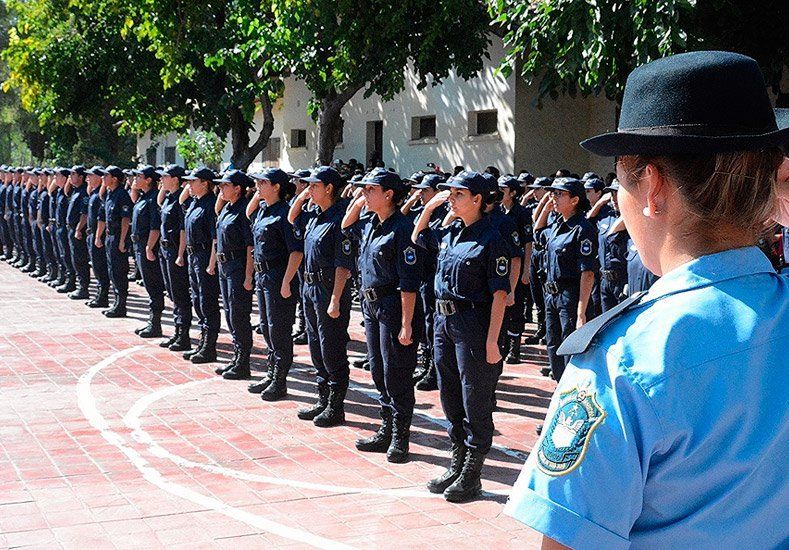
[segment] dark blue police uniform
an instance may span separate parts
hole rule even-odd
[[[77,278],[79,290],[84,290],[84,295],[78,297],[86,299],[90,282],[90,271],[88,247],[85,228],[82,229],[80,239],[76,235],[76,229],[83,215],[87,215],[89,198],[86,185],[83,180],[82,185],[73,189],[69,198],[69,203],[67,211],[67,218],[69,245],[71,250],[72,266]]]
[[[648,291],[651,287],[659,278],[645,267],[632,239],[628,239],[627,246],[627,295],[631,296],[639,292],[643,292]]]
[[[43,250],[47,269],[46,273],[42,274],[39,280],[45,282],[49,282],[57,278],[58,264],[53,232],[51,211],[51,195],[45,186],[39,194],[38,220],[41,230]]]
[[[149,261],[146,255],[146,247],[151,230],[159,230],[161,224],[160,211],[157,201],[158,190],[154,187],[139,197],[133,208],[130,235],[134,245],[135,261],[140,270],[144,286],[149,297],[149,307],[153,320],[160,319],[164,306],[164,295],[165,289],[160,266],[158,260]],[[153,251],[154,255],[158,257],[159,245],[158,240]]]
[[[88,204],[86,228],[89,241],[88,246],[89,255],[94,276],[98,286],[96,299],[92,302],[95,307],[106,307],[109,293],[110,281],[107,259],[107,255],[103,247],[100,248],[96,246],[95,241],[98,223],[100,221],[106,221],[106,216],[104,206],[104,199],[100,193],[100,188],[96,188],[88,197]],[[103,241],[105,237],[103,235],[101,239]]]
[[[117,188],[106,193],[104,203],[105,209],[106,237],[105,246],[111,282],[115,299],[112,309],[125,314],[128,292],[129,248],[131,244],[130,236],[126,235],[126,242],[120,244],[122,222],[124,218],[131,219],[133,204],[129,195],[121,182]],[[124,174],[116,167],[108,167],[107,171],[109,174],[111,169],[122,178]],[[125,245],[123,251],[119,248],[121,244]]]
[[[624,288],[627,283],[627,243],[629,238],[626,231],[610,232],[610,229],[619,218],[619,214],[614,209],[609,209],[595,219],[598,233],[598,251],[600,266],[600,300],[602,312],[610,310],[622,301],[625,297]]]
[[[63,189],[59,189],[60,193],[56,196],[55,216],[57,241],[60,259],[60,263],[67,277],[66,283],[58,288],[59,292],[69,292],[74,289],[76,281],[76,272],[74,268],[72,260],[71,247],[69,241],[69,231],[67,217],[70,200],[70,195],[67,195]],[[60,172],[65,175],[71,171],[65,169]]]
[[[179,266],[176,262],[181,244],[181,233],[184,229],[185,212],[191,204],[191,198],[186,200],[183,204],[179,204],[180,187],[177,191],[166,195],[161,206],[160,249],[161,270],[164,276],[165,285],[168,295],[173,303],[174,324],[188,332],[192,319],[192,307],[190,294],[188,268],[185,261],[183,266]]]
[[[36,261],[36,270],[31,270],[31,276],[39,276],[43,265],[44,255],[42,236],[40,228],[37,223],[38,213],[39,197],[38,186],[31,188],[28,201],[28,215],[29,225],[31,229],[32,237],[32,247]]]

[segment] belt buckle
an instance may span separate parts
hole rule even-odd
[[[219,261],[223,263],[226,261],[226,257],[224,253],[217,253],[217,256],[216,254],[218,261]]]
[[[454,302],[451,300],[438,300],[437,304],[439,312],[445,316],[451,316],[457,313],[457,309]]]
[[[551,294],[558,294],[559,291],[557,283],[553,282],[547,282],[546,284],[546,288],[549,292]]]
[[[255,271],[258,273],[263,273],[264,271],[264,267],[263,263],[255,263],[254,266]]]
[[[378,298],[377,294],[374,288],[370,288],[366,289],[363,289],[362,292],[365,299],[369,302],[375,302],[379,299]]]
[[[309,272],[305,272],[304,275],[304,279],[306,283],[311,285],[314,284],[314,280],[313,273]]]

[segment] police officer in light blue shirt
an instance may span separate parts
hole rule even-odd
[[[593,153],[617,157],[618,199],[624,222],[647,267],[662,276],[648,292],[636,294],[573,333],[558,351],[572,357],[550,405],[546,426],[512,492],[505,512],[545,534],[542,548],[786,548],[789,534],[786,512],[789,501],[786,461],[789,451],[789,353],[789,280],[777,274],[755,243],[764,220],[774,210],[774,180],[784,156],[778,146],[789,142],[789,128],[778,127],[759,66],[752,58],[725,52],[694,52],[665,58],[638,68],[629,76],[623,99],[619,131],[582,142]]]

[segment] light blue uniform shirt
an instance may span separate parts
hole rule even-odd
[[[789,546],[789,474],[789,278],[777,275],[760,249],[749,247],[704,256],[675,269],[656,282],[642,300],[602,330],[585,353],[573,356],[553,397],[545,427],[512,492],[504,512],[565,545],[575,548],[773,548]]]

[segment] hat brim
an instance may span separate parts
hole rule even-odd
[[[605,186],[607,187],[603,188],[602,192],[618,192],[620,188],[620,187]]]
[[[689,155],[708,155],[729,152],[755,150],[786,145],[789,141],[789,113],[775,114],[780,129],[768,133],[755,135],[711,136],[691,135],[660,135],[631,132],[615,132],[599,135],[580,142],[580,146],[598,156],[609,157],[638,155],[659,156],[676,154]],[[785,109],[778,109],[775,111],[789,111]]]
[[[470,187],[459,183],[453,182],[443,182],[438,184],[437,188],[442,190],[455,189],[466,189],[470,190]]]

